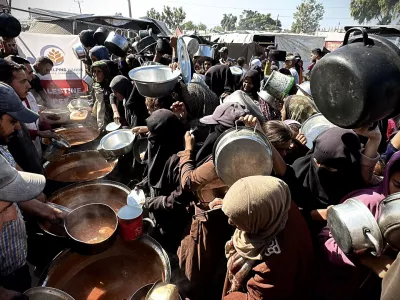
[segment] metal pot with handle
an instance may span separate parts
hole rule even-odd
[[[125,57],[130,47],[129,42],[123,35],[122,37],[122,30],[120,35],[119,33],[118,35],[117,31],[113,31],[111,32],[110,32],[107,38],[104,43],[105,47],[113,54],[119,57]]]
[[[400,193],[395,193],[384,199],[380,204],[380,215],[378,220],[378,224],[384,238],[387,243],[391,246],[397,249],[400,249]]]
[[[214,59],[215,55],[215,48],[218,45],[212,46],[205,44],[200,44],[198,48],[198,51],[194,54],[194,58],[201,57],[207,57],[213,59]]]
[[[245,127],[237,127],[225,131],[217,140],[213,149],[213,160],[217,174],[226,184],[230,186],[238,180],[245,177],[258,175],[262,175],[266,176],[271,174],[272,170],[272,147],[267,138],[262,134],[252,129]]]
[[[369,251],[375,256],[379,256],[383,249],[383,240],[381,232],[374,217],[367,207],[360,201],[354,198],[350,198],[345,202],[328,209],[327,216],[327,221],[332,235],[340,249],[346,254],[360,254]]]
[[[87,56],[87,53],[83,45],[79,42],[75,44],[72,47],[73,52],[77,59],[82,60],[86,60]]]
[[[374,35],[369,36],[364,28],[353,28],[347,31],[344,39],[343,46],[333,52],[326,55],[313,68],[311,76],[311,90],[313,98],[320,112],[332,123],[344,128],[357,128],[369,125],[384,118],[394,116],[400,113],[400,49],[387,39]],[[350,38],[350,33],[360,32],[361,36],[357,35]]]

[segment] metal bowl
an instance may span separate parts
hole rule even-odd
[[[139,92],[142,96],[147,97],[157,98],[162,97],[168,95],[173,91],[181,73],[180,69],[172,72],[168,66],[160,65],[152,65],[150,66],[145,66],[139,67],[134,69],[129,72],[129,77],[134,81]]]
[[[112,152],[113,155],[117,157],[124,155],[131,151],[133,147],[133,143],[135,139],[135,135],[128,129],[121,129],[123,130],[118,130],[110,133],[103,137],[100,142],[100,146],[103,150]]]
[[[70,122],[70,111],[65,109],[47,109],[45,110],[40,112],[40,115],[45,118],[48,123],[54,125],[59,125],[66,124]]]
[[[47,287],[35,287],[29,289],[24,292],[24,295],[28,297],[31,300],[44,300],[42,299],[51,300],[74,300],[74,298],[61,290],[53,288]]]
[[[69,104],[70,104],[69,107],[70,112],[73,112],[71,111],[76,110],[88,108],[90,107],[89,101],[85,99],[78,98],[78,99],[71,100]]]
[[[312,116],[308,119],[302,124],[301,131],[305,136],[307,140],[307,142],[306,146],[310,149],[313,147],[313,143],[317,138],[320,135],[326,131],[331,128],[336,127],[335,125],[330,122],[320,113],[319,113]]]
[[[86,51],[84,47],[81,43],[77,43],[72,46],[72,48],[73,52],[77,59],[81,60],[85,60],[86,58]]]

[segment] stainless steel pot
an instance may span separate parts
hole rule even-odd
[[[82,60],[86,60],[87,54],[85,49],[83,45],[79,42],[75,44],[72,47],[73,52],[77,59]]]
[[[194,38],[187,36],[183,36],[182,38],[184,41],[186,45],[187,50],[190,56],[194,56],[199,50],[199,45],[200,47],[198,40]]]
[[[391,246],[397,249],[400,249],[400,193],[396,193],[391,195],[385,199],[380,203],[380,215],[378,220],[378,224],[384,238],[387,243]]]
[[[170,94],[174,89],[181,73],[180,69],[172,72],[168,66],[160,65],[151,65],[149,66],[145,66],[139,67],[134,69],[129,72],[129,76],[135,83],[139,93],[145,97],[159,98]]]
[[[104,44],[111,53],[117,56],[121,57],[125,57],[129,49],[129,43],[127,39],[121,35],[120,35],[113,31],[114,32],[110,32]]]
[[[244,127],[238,127],[226,131],[218,138],[214,146],[213,153],[213,158],[215,167],[217,174],[226,184],[230,186],[240,179],[249,176],[262,175],[266,176],[271,174],[272,170],[272,147],[265,135],[255,130]]]
[[[197,57],[207,57],[213,59],[214,59],[215,55],[215,48],[213,48],[213,46],[208,45],[204,44],[200,44],[198,50],[194,55],[195,59]]]
[[[44,300],[42,299],[51,300],[74,300],[74,298],[61,290],[55,288],[47,287],[36,287],[28,289],[23,294],[29,298],[29,300]]]
[[[301,129],[301,133],[305,135],[307,142],[306,146],[310,149],[313,147],[313,143],[317,138],[320,135],[326,131],[331,128],[336,127],[336,126],[327,120],[322,114],[319,113],[312,116],[303,123]]]
[[[119,157],[124,155],[132,151],[133,145],[135,139],[135,135],[128,129],[120,129],[122,130],[117,130],[110,133],[106,135],[101,139],[100,144],[101,148],[106,151],[112,153],[115,157]]]
[[[383,249],[383,240],[381,232],[374,217],[367,207],[360,201],[351,197],[345,202],[328,209],[327,216],[327,221],[332,235],[340,249],[346,254],[354,254],[363,253],[369,251],[375,256],[379,256]]]

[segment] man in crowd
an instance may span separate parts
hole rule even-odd
[[[322,58],[323,54],[321,49],[320,48],[316,48],[312,50],[311,55],[311,60],[312,62],[308,68],[309,72],[310,73],[317,62]]]
[[[36,61],[33,66],[34,72],[32,80],[30,81],[32,88],[40,97],[43,103],[39,103],[45,106],[49,106],[51,101],[49,97],[45,91],[41,83],[41,81],[38,75],[37,74],[44,76],[49,75],[54,65],[53,61],[47,57],[41,56],[43,57],[38,57]]]
[[[288,53],[285,60],[285,68],[289,70],[291,74],[294,78],[295,80],[295,84],[299,84],[299,75],[295,67],[296,62],[296,58],[292,53]]]
[[[221,57],[219,61],[220,64],[225,64],[229,66],[231,66],[235,64],[235,63],[233,59],[228,57],[228,54],[229,52],[227,47],[222,47],[219,51]]]
[[[25,123],[31,123],[38,119],[38,115],[32,111],[23,106],[19,98],[11,87],[3,83],[0,83],[0,299],[13,299],[12,296],[18,296],[17,291],[21,293],[30,287],[30,276],[28,267],[26,263],[27,251],[27,243],[25,229],[25,225],[20,210],[27,214],[45,219],[52,222],[55,222],[63,217],[63,214],[46,205],[37,199],[46,200],[42,192],[45,185],[45,178],[41,175],[23,173],[15,171],[20,168],[7,148],[7,144],[16,131],[20,130],[20,124]]]
[[[10,55],[18,55],[18,51],[17,44],[14,38],[10,38],[2,37],[1,40],[1,48],[0,58],[4,58]]]
[[[39,131],[38,128],[29,130],[27,125],[22,122],[21,127],[22,130],[18,130],[17,132],[10,141],[9,147],[12,154],[18,163],[24,170],[35,173],[43,173],[41,158],[32,140],[36,140],[36,137],[52,137],[55,135],[50,131]],[[0,63],[0,82],[3,82],[9,85],[13,88],[20,99],[20,104],[24,106],[22,102],[23,101],[27,100],[28,94],[30,87],[25,71],[25,67],[10,61],[2,60]]]
[[[237,59],[237,63],[238,67],[242,69],[242,72],[243,76],[246,74],[247,70],[245,67],[245,57],[240,57]]]
[[[214,61],[210,58],[205,58],[204,62],[203,63],[203,67],[205,74],[212,66],[212,61]]]

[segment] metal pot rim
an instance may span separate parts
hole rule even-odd
[[[149,82],[136,79],[132,77],[133,75],[139,71],[149,69],[156,69],[154,70],[166,68],[171,69],[167,66],[161,65],[150,65],[148,66],[143,66],[133,69],[129,72],[129,77],[136,83],[138,83],[146,85],[153,84],[157,84],[168,83],[178,79],[178,78],[181,74],[181,71],[177,69],[172,73],[175,74],[171,79],[163,81],[153,82]]]

